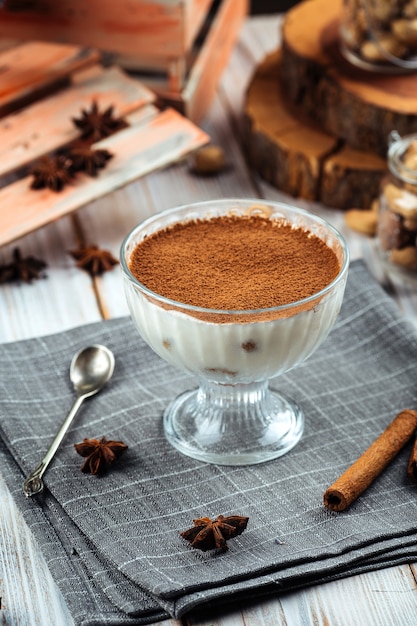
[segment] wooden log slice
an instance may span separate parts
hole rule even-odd
[[[343,58],[339,48],[339,28],[342,0],[306,0],[286,13],[282,31],[283,42],[282,47],[283,53],[281,77],[286,93],[291,102],[300,106],[329,133],[346,141],[351,147],[361,150],[374,152],[382,156],[386,156],[388,135],[393,129],[403,135],[417,132],[417,73],[399,75],[374,73],[355,67]]]
[[[335,208],[369,208],[372,200],[378,196],[380,180],[386,171],[386,161],[377,155],[358,151],[346,146],[339,140],[321,130],[306,117],[302,109],[289,105],[279,79],[282,55],[279,50],[264,59],[255,72],[247,91],[244,109],[243,139],[248,160],[264,179],[280,190],[293,196],[320,202]]]

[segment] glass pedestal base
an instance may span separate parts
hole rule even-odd
[[[267,382],[231,385],[202,381],[198,389],[181,394],[168,406],[164,414],[164,429],[168,441],[183,454],[201,461],[214,464],[235,466],[257,464],[274,459],[283,455],[296,445],[302,434],[304,426],[304,416],[299,407],[291,400],[270,389]]]

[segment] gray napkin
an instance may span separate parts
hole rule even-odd
[[[167,365],[141,341],[130,319],[124,318],[84,326],[61,334],[3,345],[0,363],[0,453],[2,471],[27,522],[34,533],[77,625],[150,623],[169,615],[177,617],[196,607],[285,590],[413,560],[417,557],[415,520],[417,516],[417,487],[405,476],[409,447],[403,450],[371,487],[345,513],[331,513],[322,504],[324,490],[364,451],[401,409],[417,407],[417,333],[370,275],[361,261],[351,265],[343,308],[333,331],[313,356],[296,369],[272,381],[272,385],[298,402],[306,412],[306,430],[300,443],[283,458],[264,464],[237,468],[204,464],[179,454],[164,440],[161,419],[164,408],[176,394],[197,384],[192,377]],[[86,402],[45,477],[46,491],[42,498],[28,499],[22,493],[22,479],[40,461],[74,397],[68,374],[69,363],[73,353],[84,345],[102,342],[113,350],[117,359],[114,377],[103,392]],[[197,517],[221,515],[249,515],[249,525],[243,534],[228,543],[229,551],[223,554],[194,550],[179,536]],[[108,474],[100,478],[79,472],[82,461],[72,446],[87,436],[123,440],[130,447]]]

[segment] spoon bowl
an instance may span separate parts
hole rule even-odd
[[[113,374],[115,362],[113,353],[104,346],[100,345],[94,345],[82,349],[74,355],[70,367],[70,378],[77,393],[86,397],[93,395],[99,391],[108,381]]]
[[[78,351],[72,359],[70,367],[70,378],[77,396],[66,418],[55,437],[45,456],[35,469],[26,479],[23,484],[23,491],[27,497],[41,493],[44,488],[42,477],[53,458],[59,446],[72,423],[83,401],[101,390],[111,377],[114,370],[115,361],[113,353],[106,347],[101,345],[92,345]]]

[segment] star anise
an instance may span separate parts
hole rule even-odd
[[[89,139],[93,143],[111,135],[119,130],[127,127],[127,123],[123,119],[117,118],[113,116],[113,106],[109,106],[105,111],[100,111],[98,106],[97,101],[93,101],[90,110],[81,109],[81,117],[75,118],[73,116],[72,120],[75,125],[81,132],[82,139]]]
[[[71,171],[76,172],[83,171],[90,176],[94,177],[97,176],[99,170],[105,167],[108,160],[109,160],[114,156],[111,152],[105,149],[98,149],[94,150],[87,146],[77,146],[69,150],[68,155],[71,165],[70,166]]]
[[[109,466],[115,462],[126,450],[129,447],[121,441],[107,440],[104,436],[100,440],[96,439],[90,439],[84,438],[82,443],[74,444],[74,448],[78,454],[86,458],[80,470],[85,473],[90,473],[94,475],[102,475],[108,470]]]
[[[33,280],[41,278],[41,273],[48,265],[42,260],[29,256],[25,258],[22,258],[19,248],[15,248],[13,251],[13,259],[12,263],[0,266],[0,284],[17,281],[22,281],[26,283],[31,283]]]
[[[249,518],[242,516],[230,516],[226,517],[220,515],[213,520],[207,517],[203,517],[198,519],[193,520],[194,526],[186,531],[179,533],[182,537],[190,542],[192,547],[204,551],[210,550],[216,548],[224,552],[228,550],[226,541],[241,534],[246,528]]]
[[[88,245],[90,246],[81,247],[76,250],[69,251],[69,253],[76,261],[76,265],[77,267],[86,271],[92,276],[102,275],[104,272],[109,271],[118,263],[118,259],[114,258],[111,252],[100,248],[95,245]]]
[[[11,282],[15,279],[15,273],[12,264],[3,264],[5,265],[0,265],[0,284],[3,284]]]
[[[58,192],[62,190],[65,185],[71,180],[72,174],[70,170],[70,161],[63,155],[53,157],[45,156],[41,157],[38,163],[33,168],[31,172],[34,178],[31,184],[31,189],[36,189],[49,188],[54,191]]]

